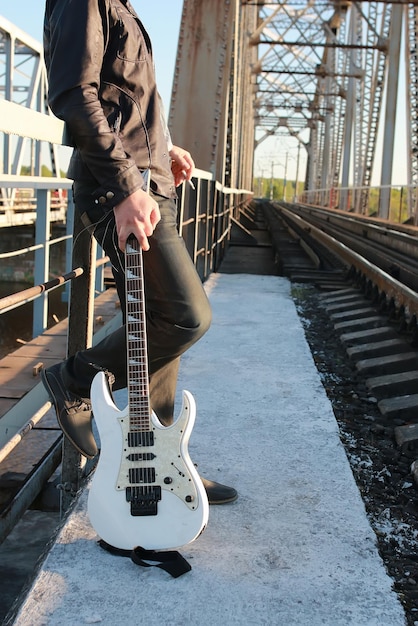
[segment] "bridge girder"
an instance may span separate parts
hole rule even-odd
[[[407,34],[405,38],[409,93],[409,100],[405,114],[408,120],[408,140],[402,157],[408,164],[408,182],[415,183],[418,154],[417,100],[418,68],[416,47],[417,33],[417,2],[380,0],[359,2],[346,0],[278,0],[271,2],[251,0],[212,2],[206,8],[205,19],[223,9],[223,32],[226,37],[218,44],[225,54],[222,60],[207,53],[207,41],[196,38],[201,32],[201,22],[196,21],[196,15],[202,16],[208,2],[185,0],[181,42],[185,41],[188,31],[195,36],[190,44],[194,55],[183,47],[178,62],[179,71],[189,78],[189,99],[185,136],[194,142],[203,129],[214,128],[213,100],[215,96],[230,104],[230,98],[242,103],[247,115],[235,118],[232,132],[219,128],[215,143],[212,137],[202,140],[221,151],[220,162],[228,162],[227,151],[231,150],[230,160],[245,158],[245,151],[258,154],[265,143],[276,137],[286,150],[306,148],[307,159],[306,184],[308,189],[328,188],[339,185],[370,187],[374,175],[375,184],[389,181],[382,155],[394,154],[394,132],[384,134],[384,145],[379,146],[379,138],[394,120],[386,115],[386,110],[406,101],[404,95],[387,94],[388,76],[399,72],[402,67],[400,60],[390,52],[393,35],[393,15],[400,10]],[[206,73],[193,76],[196,50],[206,62]],[[368,195],[366,190],[355,198],[355,210],[364,212]],[[216,29],[212,28],[207,37],[216,43]],[[176,101],[174,101],[173,128],[176,133]],[[208,168],[216,170],[214,154]],[[228,91],[227,80],[234,85],[233,93]],[[228,120],[223,116],[223,122],[228,129]],[[250,71],[242,69],[250,63]],[[200,103],[194,111],[193,102]],[[239,67],[239,79],[234,75]]]
[[[252,32],[256,26],[257,7],[251,6],[244,9],[240,0],[213,0],[209,3],[205,0],[184,0],[170,110],[169,123],[174,142],[189,148],[199,167],[212,172],[219,181],[230,186],[252,188],[252,178],[254,140],[253,81],[251,67],[256,60],[257,51],[248,46],[245,33]]]

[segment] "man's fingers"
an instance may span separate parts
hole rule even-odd
[[[126,245],[126,241],[131,234],[135,236],[144,252],[150,249],[150,245],[148,239],[153,233],[161,217],[158,203],[142,190],[138,190],[126,198],[117,206],[114,209],[119,248],[124,251]]]
[[[142,238],[138,239],[140,246],[143,251],[147,251],[150,249],[150,245],[148,239],[145,235],[146,234],[142,234]]]
[[[150,218],[153,229],[155,229],[156,226],[161,219],[161,216],[158,204],[156,204],[156,206],[152,212],[151,213]]]
[[[150,246],[148,239],[144,231],[141,230],[136,233],[130,233],[126,237],[124,234],[120,234],[118,238],[118,245],[122,252],[125,252],[126,242],[128,238],[131,234],[134,234],[142,250],[147,251],[149,250]]]

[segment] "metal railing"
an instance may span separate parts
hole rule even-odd
[[[390,185],[385,186],[357,187],[336,187],[324,189],[306,190],[295,198],[296,202],[308,204],[315,206],[333,208],[363,214],[369,216],[376,216],[397,223],[408,223],[418,225],[418,208],[416,204],[416,187],[409,185]]]
[[[103,289],[103,265],[106,260],[102,252],[97,253],[97,244],[84,227],[73,205],[70,180],[64,178],[24,176],[1,174],[0,188],[3,201],[0,207],[0,221],[4,227],[11,221],[23,224],[31,220],[35,222],[35,242],[31,247],[7,253],[4,257],[34,252],[34,287],[0,300],[0,314],[33,300],[34,306],[33,337],[47,329],[48,293],[65,283],[76,283],[77,289],[70,289],[67,346],[67,356],[90,346],[98,337],[93,338],[94,296]],[[179,191],[179,229],[202,281],[213,271],[218,269],[225,252],[231,229],[231,220],[252,196],[251,192],[224,188],[207,172],[197,170],[193,179],[194,189],[184,184]],[[61,434],[24,482],[23,488],[10,502],[0,517],[0,542],[4,539],[61,462],[62,468],[61,510],[65,512],[71,504],[86,474],[85,461]],[[42,384],[38,383],[0,419],[0,461],[13,452],[25,436],[38,424],[51,406]],[[0,133],[23,135],[31,140],[48,142],[56,145],[65,144],[63,123],[51,116],[42,114],[5,100],[0,100]],[[62,276],[50,279],[50,248],[64,239],[66,243],[66,270]],[[57,210],[65,213],[66,236],[50,240],[51,225]],[[30,198],[30,202],[22,203],[21,198]],[[36,199],[36,215],[34,215],[34,199]],[[79,245],[73,246],[75,239]]]
[[[38,286],[38,292],[24,292],[19,296],[10,297],[0,300],[0,313],[8,311],[27,302],[34,301],[33,326],[33,337],[39,336],[47,327],[48,309],[48,290],[60,286],[48,285],[48,289],[44,287],[49,282],[51,247],[62,241],[66,241],[66,273],[71,272],[71,243],[73,223],[73,205],[70,193],[64,216],[66,223],[66,236],[50,240],[52,210],[51,209],[51,194],[63,189],[68,192],[71,188],[72,181],[65,179],[2,175],[0,185],[3,189],[10,190],[18,189],[29,190],[31,197],[36,198],[35,241],[33,246],[0,254],[0,259],[8,259],[24,255],[30,252],[34,252],[34,284]],[[22,218],[21,225],[30,223],[28,213],[34,214],[32,205],[27,211],[19,212]]]
[[[27,187],[32,184],[37,203],[35,245],[6,254],[10,255],[25,254],[30,250],[35,252],[35,285],[18,293],[0,299],[0,314],[9,311],[30,301],[34,302],[33,336],[40,334],[46,329],[49,291],[76,280],[77,288],[77,298],[70,297],[68,325],[68,340],[67,355],[71,354],[92,344],[94,295],[103,289],[102,270],[107,258],[97,251],[96,243],[87,232],[73,209],[72,194],[68,193],[66,236],[50,240],[51,217],[51,195],[62,183],[63,189],[69,190],[72,182],[65,179],[26,179],[6,177],[0,183],[4,186],[18,185]],[[236,217],[252,196],[249,191],[224,188],[209,173],[197,170],[193,179],[195,189],[183,184],[179,191],[179,229],[202,280],[218,269],[224,255],[230,234],[232,216]],[[0,518],[0,542],[4,539],[41,489],[62,460],[61,508],[63,512],[69,508],[84,479],[87,470],[83,459],[65,439],[61,446],[61,435],[25,482],[21,491]],[[0,421],[6,425],[7,437],[1,432],[0,460],[5,459],[31,430],[38,425],[51,406],[42,384],[38,384],[4,415]],[[67,267],[64,275],[49,279],[50,247],[64,240],[67,247]],[[72,242],[75,237],[80,244],[73,249]]]

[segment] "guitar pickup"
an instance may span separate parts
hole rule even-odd
[[[156,455],[152,453],[132,453],[130,454],[126,457],[128,461],[136,462],[141,461],[148,461],[152,460],[156,458]]]
[[[128,447],[150,447],[154,445],[154,431],[132,431],[127,433],[127,437]]]
[[[155,468],[147,467],[143,468],[129,468],[129,482],[132,484],[138,484],[151,483],[155,482]]]

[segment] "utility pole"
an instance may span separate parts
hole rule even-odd
[[[285,164],[284,173],[283,192],[283,200],[286,201],[286,192],[287,178],[287,174],[288,156],[289,152],[286,152]]]
[[[300,147],[301,149],[300,141],[298,141],[297,150],[297,155],[296,174],[295,187],[294,202],[296,202],[298,197],[298,183],[299,177],[300,157]]]
[[[264,170],[261,170],[259,178],[259,197],[262,197],[263,193],[263,186],[264,174]]]

